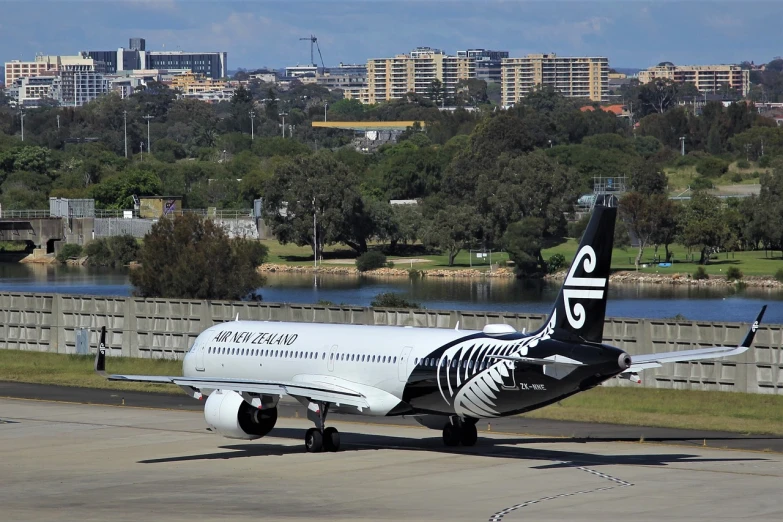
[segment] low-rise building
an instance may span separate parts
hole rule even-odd
[[[691,65],[679,66],[669,62],[663,62],[658,65],[639,72],[638,77],[640,83],[645,84],[657,79],[667,79],[677,83],[692,83],[701,93],[720,93],[727,88],[737,90],[743,97],[747,95],[750,89],[750,71],[745,69],[738,65]]]

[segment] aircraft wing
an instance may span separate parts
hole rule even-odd
[[[545,358],[535,358],[519,356],[489,355],[489,358],[504,360],[510,361],[523,364],[528,364],[540,366],[552,365],[575,366],[584,366],[584,363],[559,355],[555,355]]]
[[[241,394],[246,393],[262,395],[288,395],[294,397],[303,397],[315,402],[327,402],[340,405],[354,406],[358,408],[369,408],[368,401],[363,394],[347,388],[320,382],[319,383],[230,379],[210,377],[127,375],[107,374],[105,370],[105,345],[102,339],[95,361],[95,371],[111,381],[142,382],[177,385],[191,395],[200,399],[202,390],[213,390],[217,389],[234,391]]]
[[[755,321],[751,326],[742,343],[735,347],[719,346],[688,350],[647,354],[632,356],[632,365],[619,376],[626,378],[640,382],[637,372],[647,369],[659,367],[667,363],[682,362],[729,357],[741,354],[748,350],[752,343],[766,309],[766,304],[762,308]]]

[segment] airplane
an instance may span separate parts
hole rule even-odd
[[[616,208],[596,206],[552,311],[541,327],[532,333],[519,332],[507,324],[489,324],[479,331],[384,326],[319,324],[237,320],[216,324],[201,332],[183,359],[183,376],[107,375],[106,370],[106,327],[102,328],[94,369],[109,380],[175,384],[196,399],[205,400],[204,415],[210,430],[228,438],[250,440],[264,437],[276,426],[278,401],[284,396],[292,397],[307,408],[307,417],[315,425],[304,433],[306,452],[337,451],[340,447],[340,433],[333,427],[325,426],[328,413],[376,416],[413,416],[421,425],[441,431],[445,446],[473,446],[478,440],[476,421],[524,413],[552,404],[616,377],[640,382],[638,372],[667,363],[737,356],[749,349],[767,306],[763,307],[741,344],[632,356],[616,347],[602,343]]]

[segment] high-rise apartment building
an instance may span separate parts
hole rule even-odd
[[[538,86],[551,87],[565,96],[569,97],[588,98],[594,101],[603,101],[608,94],[608,59],[604,57],[560,57],[554,54],[531,54],[521,58],[507,58],[502,60],[501,83],[501,93],[502,105],[506,107],[511,106]]]
[[[464,51],[458,51],[456,56],[461,57],[473,58],[476,63],[476,78],[488,82],[500,83],[501,79],[502,60],[509,57],[509,51],[502,51],[479,49],[469,49]]]
[[[142,51],[146,51],[146,40],[143,38],[129,38],[129,46],[130,50]]]
[[[359,91],[358,99],[363,103],[370,104],[403,98],[410,92],[426,96],[433,94],[433,86],[437,80],[442,85],[442,92],[447,98],[455,95],[457,83],[461,80],[476,78],[475,59],[466,57],[450,56],[437,49],[418,47],[409,54],[403,54],[390,58],[370,59],[367,63],[367,86]],[[355,91],[346,91],[347,97],[355,97]]]
[[[656,79],[668,79],[676,83],[693,83],[701,93],[721,93],[725,88],[735,89],[744,96],[748,94],[750,87],[749,70],[743,70],[739,65],[706,65],[678,66],[668,62],[663,62],[658,65],[639,72],[638,77],[641,84],[648,83]]]

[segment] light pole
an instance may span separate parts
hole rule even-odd
[[[282,118],[282,137],[285,138],[285,116],[288,114],[284,112],[279,113],[279,114]]]
[[[127,111],[123,111],[124,121],[124,149],[125,157],[127,160],[128,156],[127,133]]]
[[[249,113],[249,114],[251,121],[251,140],[254,140],[254,124],[255,112],[251,110]]]
[[[327,113],[328,103],[325,103],[324,108],[324,122],[328,121],[327,120]]]
[[[57,127],[59,131],[60,128],[60,115],[58,115],[60,114],[56,115],[57,123]]]
[[[148,115],[142,117],[147,120],[148,133],[147,140],[147,145],[148,153],[151,153],[150,132],[150,120],[154,118],[154,116],[152,116],[148,114]]]
[[[679,139],[681,143],[681,155],[684,156],[685,154],[685,142],[686,138],[687,137],[683,136],[679,138]]]
[[[317,198],[313,197],[313,226],[314,248],[314,268],[317,268],[318,244],[317,239],[317,224],[316,217],[317,213],[316,204],[316,199]]]
[[[24,119],[25,115],[23,111],[20,111],[21,127],[21,141],[24,141]]]
[[[140,161],[143,162],[143,155],[144,141],[140,142]]]

